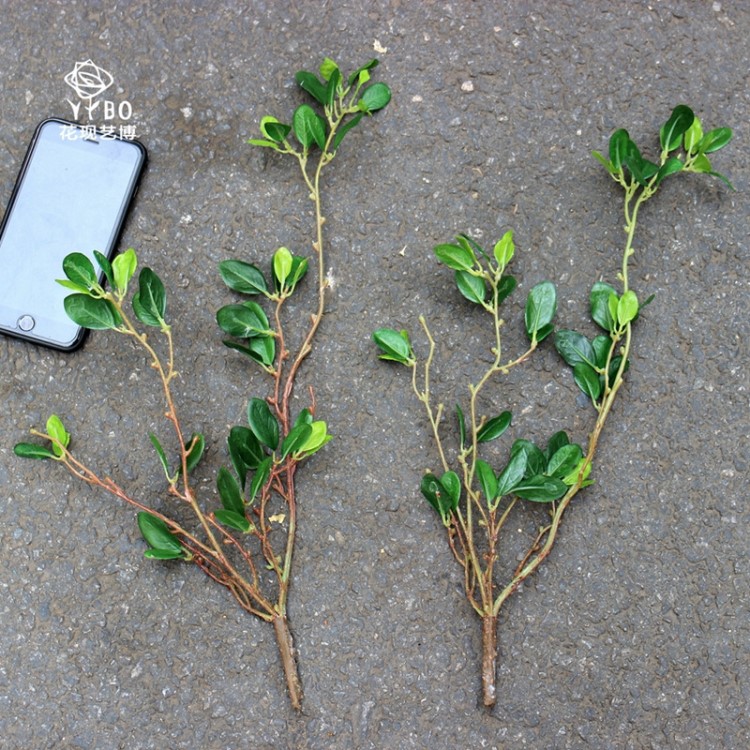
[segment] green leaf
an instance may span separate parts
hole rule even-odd
[[[497,495],[498,487],[498,481],[492,468],[487,463],[480,459],[477,459],[475,469],[483,492],[488,504],[492,504]]]
[[[267,482],[271,472],[272,462],[272,457],[269,456],[260,463],[255,474],[252,479],[248,503],[253,503],[257,494]]]
[[[265,445],[272,450],[277,449],[279,438],[279,428],[277,420],[273,415],[267,402],[263,399],[257,398],[253,398],[248,405],[248,419],[251,430],[261,443]]]
[[[266,116],[260,120],[260,132],[274,144],[283,142],[286,138],[291,129],[290,125],[282,123],[274,117]]]
[[[598,151],[592,151],[592,155],[595,159],[601,163],[610,175],[616,175],[618,171],[614,167],[611,162]]]
[[[56,283],[71,291],[91,296],[91,291],[87,288],[73,282],[67,279],[56,279]]]
[[[251,529],[251,525],[244,514],[239,512],[227,509],[222,510],[217,510],[214,514],[217,520],[224,525],[247,534]]]
[[[307,258],[294,255],[292,257],[292,266],[288,280],[288,287],[293,290],[299,282],[306,274],[308,270],[309,262]]]
[[[525,463],[524,478],[543,473],[546,468],[547,462],[545,455],[533,442],[523,439],[519,439],[513,442],[511,449],[511,457],[520,454],[525,454]]]
[[[310,433],[306,440],[299,446],[295,450],[295,456],[300,459],[309,457],[319,450],[333,438],[327,431],[326,421],[318,420],[310,423]]]
[[[239,484],[235,478],[225,467],[220,467],[217,477],[217,486],[222,504],[225,509],[244,515],[244,502]]]
[[[728,144],[731,140],[733,134],[731,129],[726,127],[722,127],[710,131],[703,136],[698,146],[698,150],[700,154],[712,153],[719,150]]]
[[[637,317],[639,308],[637,296],[633,290],[629,290],[624,292],[617,305],[617,319],[621,328],[623,328]]]
[[[551,457],[561,448],[570,444],[569,437],[565,431],[558,431],[552,435],[548,442],[545,453],[545,457],[548,463]]]
[[[85,289],[89,289],[98,284],[97,274],[91,261],[87,256],[81,253],[71,253],[64,258],[62,265],[63,270],[68,279],[75,284]]]
[[[326,137],[325,133],[326,129],[325,122],[309,105],[303,104],[296,109],[293,115],[292,125],[296,138],[305,149],[310,148],[315,143],[320,149],[324,148]],[[325,97],[325,87],[323,90],[323,97]]]
[[[477,443],[489,442],[498,438],[507,430],[511,423],[513,414],[509,411],[504,411],[499,415],[488,420],[477,432]]]
[[[609,143],[609,154],[611,165],[616,172],[620,172],[626,156],[631,141],[627,130],[623,129],[619,129],[612,134]]]
[[[322,62],[319,68],[319,72],[324,80],[329,81],[332,74],[336,71],[340,72],[337,64],[331,58],[325,57]]]
[[[568,486],[559,479],[552,477],[547,477],[542,475],[538,475],[526,479],[514,488],[513,494],[521,498],[535,502],[545,503],[554,501],[565,495],[568,490]]]
[[[21,442],[14,445],[14,451],[15,455],[22,458],[35,459],[55,459],[55,453],[46,447],[35,444],[23,442]]]
[[[84,328],[95,330],[115,329],[122,324],[122,319],[114,304],[108,300],[99,298],[93,298],[84,294],[75,294],[65,297],[63,305],[66,313],[73,322]]]
[[[581,477],[581,487],[587,487],[594,483],[593,480],[589,480],[588,477],[591,471],[592,464],[589,460],[588,464],[586,457],[582,457],[574,469],[566,476],[562,480],[566,485],[571,486],[577,483],[579,475],[583,469],[583,474]]]
[[[528,459],[528,452],[520,450],[512,454],[508,463],[498,477],[496,495],[497,498],[510,494],[514,487],[520,483],[523,479],[526,471]]]
[[[585,363],[578,363],[573,369],[574,380],[580,389],[591,398],[592,402],[596,403],[601,394],[602,386],[599,376],[593,368]]]
[[[441,498],[446,493],[438,478],[433,473],[426,473],[421,480],[420,489],[423,495],[436,511],[443,517]]]
[[[596,357],[592,345],[586,337],[581,334],[571,330],[558,330],[555,335],[554,343],[558,352],[566,363],[572,367],[582,362],[596,367]]]
[[[263,294],[267,293],[268,289],[265,278],[259,268],[255,265],[238,260],[227,260],[219,263],[219,269],[222,279],[227,286],[233,290],[245,294],[252,295]]]
[[[66,448],[70,442],[70,434],[66,431],[62,422],[57,415],[51,415],[46,422],[46,432],[49,437]],[[59,457],[63,455],[63,450],[53,441],[52,446],[54,454]]]
[[[178,539],[169,529],[166,523],[161,519],[147,512],[141,512],[137,513],[137,522],[142,535],[146,542],[155,550],[177,553],[175,556],[181,556],[185,551]]]
[[[504,276],[497,285],[496,302],[498,306],[513,292],[517,285],[515,277],[511,276]]]
[[[595,357],[595,365],[599,368],[605,368],[610,351],[614,342],[612,340],[609,336],[601,335],[597,335],[592,342],[592,346]]]
[[[171,560],[180,558],[185,559],[185,550],[181,549],[180,551],[172,550],[150,548],[144,551],[144,557],[149,559],[164,560]]]
[[[292,253],[285,247],[281,247],[274,253],[272,263],[274,276],[279,289],[283,289],[286,281],[291,272],[293,262]]]
[[[551,322],[556,312],[557,302],[555,287],[551,282],[545,281],[538,284],[531,289],[528,296],[525,311],[525,322],[527,334],[530,340],[540,341],[552,332]]]
[[[678,105],[672,112],[669,118],[660,130],[660,140],[661,148],[666,151],[671,151],[680,147],[684,135],[692,125],[695,118],[693,111],[685,105]]]
[[[364,115],[365,114],[360,112],[343,124],[337,131],[334,137],[332,147],[333,152],[337,150],[345,135],[351,130],[359,124]]]
[[[611,318],[615,321],[615,327],[619,327],[618,319],[617,314],[619,302],[619,296],[615,293],[611,293],[609,296],[607,301],[609,314]]]
[[[459,434],[459,446],[462,451],[466,443],[466,427],[464,414],[459,404],[456,402],[456,415],[458,424]]]
[[[137,318],[146,325],[157,327],[165,326],[166,294],[164,285],[158,276],[149,267],[144,267],[139,274],[139,289],[132,299],[132,306]]]
[[[227,441],[231,461],[243,487],[245,486],[246,478],[248,469],[256,469],[265,458],[264,450],[252,430],[243,426],[233,426],[230,431]]]
[[[300,87],[315,98],[321,105],[325,104],[326,91],[326,87],[314,74],[307,71],[300,71],[295,74],[295,79]]]
[[[289,454],[299,451],[303,445],[307,442],[313,430],[310,424],[303,423],[293,427],[283,441],[282,444],[280,460],[284,460]]]
[[[415,361],[414,354],[409,340],[408,333],[404,330],[399,332],[389,328],[382,328],[375,331],[372,335],[373,340],[383,353],[379,357],[380,359],[397,362],[406,365],[413,365]]]
[[[233,304],[222,307],[217,312],[216,317],[219,327],[227,334],[240,338],[250,338],[258,336],[267,336],[272,333],[269,328],[269,322],[263,309],[256,302],[248,301],[242,304]]]
[[[596,281],[593,286],[590,295],[590,310],[592,318],[600,327],[609,332],[613,331],[615,327],[615,321],[609,311],[609,298],[611,294],[616,294],[615,288],[604,282]]]
[[[682,170],[683,164],[677,157],[669,157],[663,165],[659,168],[654,185],[658,185],[668,176],[674,174]]]
[[[374,69],[380,62],[376,59],[372,59],[356,70],[352,73],[350,75],[348,79],[348,85],[351,86],[359,77],[361,73]]]
[[[699,143],[703,137],[703,131],[699,118],[695,117],[692,124],[685,133],[683,142],[686,153],[691,154],[697,151]]]
[[[153,433],[149,433],[149,437],[157,453],[160,462],[168,481],[172,479],[166,454],[157,436]]]
[[[580,446],[576,444],[569,444],[560,447],[551,457],[546,468],[545,475],[561,479],[569,474],[578,464],[582,456],[582,450]]]
[[[466,249],[471,253],[477,253],[483,257],[490,263],[490,258],[482,247],[472,238],[466,234],[461,233],[456,237],[458,244]]]
[[[271,368],[273,364],[275,356],[275,341],[274,336],[257,336],[248,340],[246,345],[227,340],[222,343],[229,348],[239,351],[249,357],[256,362],[267,368]]]
[[[384,108],[391,101],[391,91],[385,83],[379,82],[371,85],[364,89],[358,104],[359,108],[366,113],[372,113]]]
[[[110,262],[107,257],[98,251],[94,250],[93,253],[98,264],[104,273],[107,280],[111,288],[116,288],[114,278],[113,270]]]
[[[135,272],[137,265],[137,257],[133,248],[129,248],[123,253],[119,255],[113,260],[112,265],[115,287],[119,294],[124,296],[127,291],[127,287]]]
[[[493,254],[497,262],[501,274],[513,257],[515,250],[513,239],[513,231],[509,229],[496,244],[493,250]]]
[[[312,424],[313,420],[313,416],[309,408],[305,408],[300,411],[295,421],[294,426],[295,427],[302,424]]]
[[[455,511],[458,507],[460,501],[461,489],[461,480],[455,472],[451,471],[446,471],[439,480],[446,493],[441,497],[441,503],[442,507],[441,512],[446,517],[450,511]]]
[[[251,138],[246,141],[248,144],[260,147],[271,148],[278,151],[279,149],[278,144],[273,141],[261,139],[255,139]]]
[[[326,96],[325,105],[328,111],[330,111],[334,104],[337,92],[340,91],[341,74],[337,67],[331,73],[330,78],[327,79],[328,81],[326,88]]]
[[[487,295],[487,289],[483,278],[472,274],[467,271],[455,271],[455,278],[457,286],[462,295],[471,302],[477,304],[483,304]]]
[[[187,444],[189,448],[186,458],[187,469],[189,473],[196,468],[203,456],[205,449],[205,439],[203,435],[199,433],[193,433],[190,440]]]
[[[474,253],[468,248],[452,244],[439,244],[434,249],[434,253],[439,261],[450,268],[459,271],[467,271],[474,268],[477,263]]]

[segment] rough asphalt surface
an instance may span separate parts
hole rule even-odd
[[[0,747],[10,750],[47,748],[377,750],[472,748],[745,748],[750,746],[750,521],[747,430],[750,285],[747,244],[750,5],[731,1],[394,2],[162,3],[3,3],[0,44],[3,80],[0,122],[0,195],[5,206],[34,125],[49,115],[71,117],[64,75],[88,57],[114,75],[113,99],[130,101],[138,134],[150,151],[150,164],[123,240],[166,281],[182,377],[177,386],[182,414],[210,443],[199,477],[210,497],[216,469],[226,462],[225,429],[241,420],[248,397],[265,394],[265,378],[221,346],[214,311],[232,299],[217,277],[216,262],[232,256],[263,264],[278,245],[310,253],[311,208],[291,161],[270,157],[244,144],[266,113],[285,118],[303,100],[292,75],[329,55],[349,70],[376,55],[394,98],[389,108],[351,133],[324,177],[329,263],[335,283],[314,353],[301,373],[336,439],[300,471],[300,527],[290,611],[305,692],[304,714],[296,716],[288,706],[272,628],[246,614],[196,569],[146,561],[132,509],[76,482],[54,465],[16,459],[11,447],[54,411],[66,420],[80,455],[142,496],[162,503],[162,482],[146,433],[164,428],[159,395],[146,361],[112,334],[95,333],[77,354],[67,355],[0,338],[0,592]],[[424,355],[416,317],[424,312],[439,340],[435,390],[451,405],[487,355],[487,320],[461,299],[430,249],[465,230],[490,246],[509,228],[515,229],[519,290],[509,303],[506,347],[510,353],[522,345],[520,310],[528,288],[545,277],[559,285],[559,325],[585,328],[587,290],[601,276],[614,281],[622,240],[619,191],[590,156],[620,126],[654,154],[657,128],[677,103],[689,103],[708,126],[731,125],[736,139],[715,161],[737,186],[735,194],[711,178],[674,179],[642,213],[632,280],[639,292],[657,296],[637,324],[632,367],[601,444],[593,486],[577,498],[550,559],[504,610],[499,621],[498,704],[491,713],[479,707],[480,626],[462,594],[462,579],[436,517],[417,491],[421,473],[437,464],[424,414],[408,388],[406,373],[377,361],[368,335],[379,326],[407,327]],[[485,408],[515,410],[514,434],[544,439],[562,427],[584,442],[593,417],[550,346],[492,391]]]

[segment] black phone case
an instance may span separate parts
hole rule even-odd
[[[51,117],[42,121],[37,125],[25,155],[0,225],[0,238],[2,238],[6,225],[18,196],[23,178],[34,154],[34,150],[43,127],[48,123],[57,123],[62,126],[83,127],[81,123],[66,120],[61,118]],[[111,138],[133,144],[141,152],[141,160],[136,177],[129,193],[126,197],[124,210],[118,226],[114,227],[115,232],[111,250],[107,253],[110,261],[117,252],[121,236],[126,224],[147,165],[148,153],[144,145],[136,139],[127,140],[114,136],[107,136]],[[89,333],[88,329],[79,328],[79,331],[72,344],[66,346],[62,344],[58,345],[45,339],[39,338],[30,333],[0,329],[1,333],[63,352],[71,352],[81,347]],[[100,129],[95,127],[95,132],[100,135],[104,132]],[[104,276],[101,272],[99,280],[101,284],[104,280]]]

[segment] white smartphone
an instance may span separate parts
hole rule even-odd
[[[40,123],[33,136],[0,228],[0,332],[64,351],[72,351],[82,344],[86,332],[70,320],[65,313],[63,300],[70,292],[55,282],[64,277],[62,260],[71,252],[81,252],[94,260],[93,252],[98,251],[110,259],[113,255],[147,160],[146,148],[138,141],[121,139],[78,124],[52,118]]]

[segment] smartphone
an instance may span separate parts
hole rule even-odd
[[[79,124],[52,118],[44,121],[36,128],[0,227],[0,332],[60,350],[72,351],[83,343],[86,332],[70,320],[65,313],[63,299],[71,292],[55,282],[64,277],[62,260],[71,252],[81,252],[94,260],[93,251],[112,257],[147,160],[146,150],[140,142],[118,138]]]

